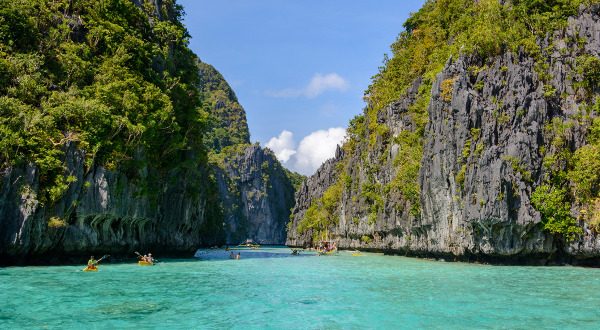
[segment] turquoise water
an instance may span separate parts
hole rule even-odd
[[[0,268],[0,329],[37,328],[94,329],[115,328],[222,329],[226,328],[247,329],[307,329],[486,328],[600,328],[600,269],[565,267],[507,267],[437,262],[375,254],[353,257],[345,251],[338,256],[274,258],[246,258],[243,250],[241,260],[170,260],[153,267],[141,267],[134,264],[106,264],[96,273],[84,273],[74,266]],[[272,252],[288,252],[282,249],[271,249]]]

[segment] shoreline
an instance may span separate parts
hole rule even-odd
[[[133,260],[137,260],[137,256],[133,252],[129,253],[103,253],[95,251],[89,253],[81,254],[55,255],[49,254],[15,258],[7,258],[4,256],[0,256],[0,268],[11,267],[42,266],[60,266],[83,265],[87,264],[88,259],[93,254],[97,259],[107,254],[111,256],[100,264],[116,264],[129,262]],[[156,256],[159,261],[162,259],[193,259],[193,252],[178,252],[156,253],[152,251],[151,253]]]
[[[57,266],[80,265],[86,264],[90,256],[94,255],[97,259],[104,255],[111,255],[102,263],[120,263],[138,259],[133,251],[118,252],[110,251],[95,250],[81,253],[62,253],[58,252],[54,253],[50,252],[44,254],[26,255],[16,257],[4,254],[0,254],[0,268],[18,266],[16,267],[35,266]],[[173,250],[161,251],[161,248],[149,248],[145,249],[139,248],[137,251],[141,253],[151,252],[159,261],[162,259],[194,259],[195,252],[199,249],[225,249],[226,246],[233,247],[238,245],[231,244],[216,248],[215,246],[201,246],[188,250]],[[265,247],[287,247],[282,244],[264,244]]]
[[[374,253],[380,253],[390,257],[397,256],[441,262],[457,262],[488,265],[493,266],[534,266],[538,267],[565,266],[588,268],[600,268],[600,257],[578,258],[567,255],[536,254],[507,256],[503,255],[470,254],[456,255],[449,253],[438,253],[415,251],[396,250],[376,248],[338,248],[339,251],[356,251]],[[42,266],[64,266],[85,264],[90,255],[101,256],[105,254],[112,255],[103,263],[108,264],[115,264],[131,262],[138,259],[133,253],[100,253],[96,251],[91,253],[73,254],[59,256],[46,254],[29,257],[12,258],[0,257],[0,268],[11,267]],[[152,252],[159,259],[197,259],[194,255],[197,250],[201,249],[216,250],[225,249],[225,246],[217,248],[213,247],[199,247],[192,251],[170,251],[165,253],[157,252]],[[261,245],[267,247],[303,248],[301,246],[285,245]]]
[[[560,266],[568,266],[588,268],[600,268],[600,256],[585,258],[577,258],[569,255],[553,254],[543,254],[511,255],[494,255],[469,253],[460,255],[456,255],[451,253],[417,251],[375,248],[345,248],[338,247],[338,251],[354,251],[378,253],[382,253],[386,256],[398,256],[443,262],[458,262],[489,265],[492,266],[535,266],[539,267]],[[302,246],[289,245],[288,248],[302,248]]]

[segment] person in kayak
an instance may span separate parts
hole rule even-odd
[[[154,258],[153,258],[151,253],[148,253],[148,255],[146,259],[147,262],[154,263]]]
[[[88,261],[87,267],[90,269],[96,269],[98,262],[94,257],[95,256],[91,256],[89,260]]]

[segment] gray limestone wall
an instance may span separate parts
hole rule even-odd
[[[582,96],[575,86],[577,56],[584,54],[600,56],[600,5],[581,10],[579,17],[569,19],[567,28],[539,42],[546,51],[549,79],[544,80],[537,74],[534,60],[522,53],[507,52],[501,56],[484,60],[470,56],[449,59],[444,68],[438,75],[432,87],[419,177],[420,189],[420,212],[416,216],[407,211],[411,207],[406,199],[392,191],[383,193],[384,207],[375,220],[367,221],[367,206],[359,202],[359,189],[352,188],[344,191],[338,210],[339,222],[331,228],[332,236],[341,248],[357,248],[387,251],[391,253],[501,262],[545,262],[555,260],[577,263],[594,263],[600,258],[600,241],[584,221],[578,221],[584,234],[571,243],[544,231],[540,213],[532,206],[531,195],[545,174],[542,151],[548,152],[553,136],[544,128],[554,120],[568,121],[583,111]],[[335,165],[339,163],[350,164],[352,182],[364,183],[369,172],[373,181],[384,186],[398,174],[400,168],[392,162],[399,146],[394,144],[394,137],[404,130],[414,129],[407,109],[414,103],[420,82],[416,80],[405,96],[381,111],[377,120],[389,127],[391,138],[379,137],[375,145],[359,144],[351,155],[340,155],[328,162],[312,177],[307,180],[296,196],[296,203],[288,236],[288,244],[299,246],[310,243],[311,232],[300,234],[295,230],[305,211],[336,179]],[[566,145],[574,151],[585,144],[586,129],[574,121],[567,133]],[[555,88],[555,93],[546,93],[548,87]],[[573,216],[578,217],[579,211],[573,207]],[[585,40],[583,48],[575,42]]]
[[[204,168],[189,170],[173,170],[165,176],[153,176],[143,170],[133,179],[118,171],[110,171],[102,167],[94,167],[85,172],[83,152],[70,145],[66,145],[66,174],[75,179],[61,198],[54,203],[42,203],[37,195],[39,190],[39,176],[34,166],[7,169],[3,174],[0,189],[0,259],[4,264],[46,258],[66,259],[71,256],[93,253],[127,254],[137,250],[151,250],[164,253],[192,253],[198,246],[222,243],[224,235],[221,224],[221,218],[214,205],[215,193],[210,191],[208,170]]]
[[[289,220],[291,209],[294,203],[294,188],[281,165],[272,152],[257,145],[247,145],[226,160],[222,167],[214,166],[217,180],[219,193],[222,201],[224,216],[224,224],[227,244],[238,244],[250,239],[259,244],[285,244],[286,238],[286,226]]]

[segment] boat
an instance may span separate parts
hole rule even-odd
[[[81,271],[88,272],[96,272],[98,271],[98,267],[97,267],[100,262],[106,258],[110,257],[110,255],[105,255],[102,257],[94,262],[92,260],[88,261],[88,265]],[[93,262],[90,262],[91,261]]]
[[[143,266],[153,266],[154,264],[153,262],[145,261],[140,260],[139,262],[138,260],[138,265]]]
[[[354,257],[364,256],[363,255],[360,251],[359,251],[353,251],[351,255]]]
[[[260,245],[256,243],[251,239],[247,239],[244,243],[238,245],[238,247],[245,247],[253,249],[257,249],[261,246]]]
[[[337,249],[333,250],[331,250],[325,251],[326,250],[320,251],[318,253],[318,255],[322,255],[320,256],[327,255],[325,256],[333,255],[337,254]]]
[[[333,241],[329,241],[325,240],[327,241],[322,241],[319,246],[323,248],[322,249],[318,249],[318,255],[332,255],[337,254],[338,250],[335,242]]]

